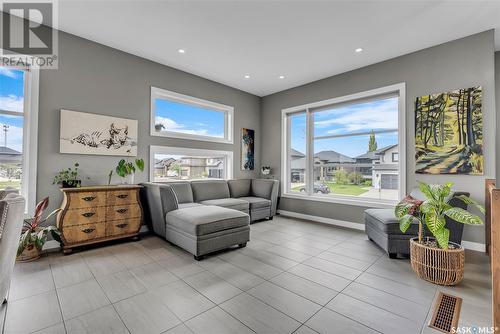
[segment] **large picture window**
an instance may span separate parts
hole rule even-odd
[[[151,135],[197,140],[227,143],[233,143],[233,107],[228,106],[157,88],[152,86],[151,91]]]
[[[402,197],[405,190],[404,145],[404,84],[401,84],[343,97],[283,110],[283,168],[284,195],[300,196],[318,200],[355,202],[361,205],[371,202],[392,204]]]
[[[187,180],[210,179],[228,179],[232,178],[232,151],[202,150],[177,147],[155,146],[151,146],[150,157],[150,181],[155,182],[165,182]]]
[[[35,203],[36,159],[37,118],[38,78],[38,71],[30,68],[16,68],[0,67],[0,189],[11,188],[18,189],[22,195],[26,197],[28,210],[32,209]]]

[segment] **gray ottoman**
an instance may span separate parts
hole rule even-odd
[[[409,239],[418,235],[418,224],[415,220],[405,234],[401,232],[398,221],[395,216],[393,209],[367,209],[365,212],[365,231],[370,240],[374,242],[385,251],[387,252],[390,258],[396,258],[398,254],[405,256],[409,255]],[[425,229],[424,232],[428,232]]]
[[[196,260],[202,259],[204,255],[209,253],[227,248],[234,245],[245,247],[250,235],[250,218],[248,214],[240,211],[216,206],[202,205],[198,206],[184,208],[171,211],[166,214],[166,239],[193,254]]]

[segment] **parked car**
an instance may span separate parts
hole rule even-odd
[[[330,193],[330,189],[329,186],[323,183],[319,182],[314,182],[313,192],[318,194],[323,193],[321,194],[326,194]],[[300,188],[300,192],[306,192],[305,186],[304,186]]]

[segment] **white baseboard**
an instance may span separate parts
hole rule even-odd
[[[474,242],[468,241],[462,241],[461,245],[466,249],[473,250],[473,251],[486,252],[486,248],[485,244],[481,243]]]
[[[290,211],[282,210],[278,210],[279,214],[284,216],[312,221],[342,227],[358,230],[365,231],[365,225],[363,224],[345,221],[329,218],[311,215]],[[474,242],[468,241],[462,241],[461,245],[467,249],[481,252],[485,252],[485,244],[481,243]]]
[[[281,215],[300,219],[309,220],[336,226],[348,228],[365,231],[365,224],[356,223],[345,221],[329,218],[299,213],[291,211],[282,210],[278,210],[278,213]]]

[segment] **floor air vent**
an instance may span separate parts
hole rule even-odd
[[[461,306],[462,302],[462,298],[446,294],[439,292],[439,294],[434,305],[433,315],[429,327],[430,327],[445,333],[452,333],[452,329],[457,328],[459,319]]]

